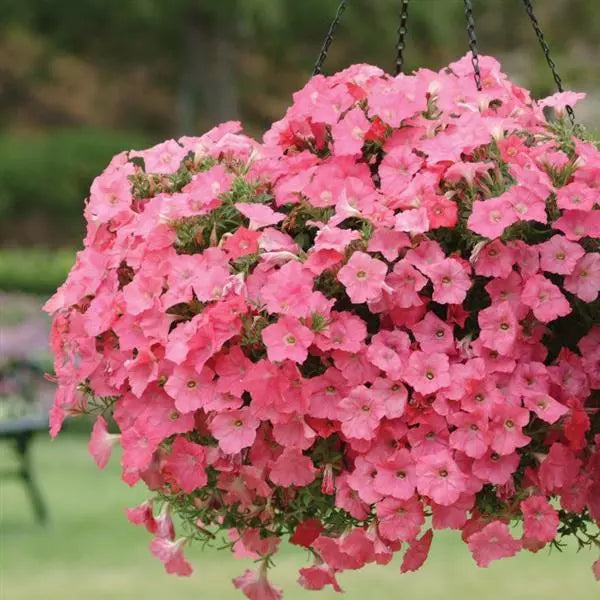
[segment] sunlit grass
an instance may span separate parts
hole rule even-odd
[[[24,490],[18,481],[3,480],[0,506],[2,534],[0,567],[1,571],[0,596],[3,600],[151,600],[180,599],[225,600],[242,597],[232,587],[230,579],[252,565],[251,561],[237,561],[227,554],[192,547],[189,556],[195,567],[194,575],[187,579],[167,576],[158,562],[148,553],[149,534],[126,523],[122,509],[145,498],[142,487],[130,489],[119,480],[118,458],[114,457],[106,472],[98,472],[86,453],[84,437],[68,433],[52,443],[41,434],[32,447],[35,470],[49,507],[51,520],[45,527],[35,523]],[[456,533],[444,532],[435,538],[430,558],[417,574],[400,575],[398,561],[387,567],[373,567],[339,576],[348,600],[385,600],[389,599],[432,600],[440,598],[452,600],[591,600],[600,598],[600,587],[594,582],[590,567],[594,557],[588,552],[567,551],[562,554],[543,551],[536,555],[523,553],[514,559],[497,562],[487,569],[478,569]],[[303,590],[296,585],[297,569],[307,562],[305,553],[289,546],[278,559],[271,578],[285,589],[286,600],[314,598],[331,599],[339,596],[330,591],[319,594]],[[4,471],[13,461],[7,444],[3,442],[0,470]]]

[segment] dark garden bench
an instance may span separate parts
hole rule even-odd
[[[18,458],[18,465],[15,469],[2,471],[1,476],[19,477],[25,486],[37,518],[39,522],[45,522],[48,515],[47,509],[40,491],[37,485],[32,471],[29,451],[31,443],[36,433],[48,431],[48,417],[44,411],[37,414],[3,415],[0,419],[0,439],[13,444]],[[13,404],[15,400],[15,393],[19,393],[18,400],[22,401],[23,406],[29,410],[37,408],[32,395],[37,386],[35,381],[43,378],[43,370],[35,364],[20,360],[3,365],[0,369],[0,382],[2,386],[0,402],[4,401],[8,402],[7,397],[6,386],[11,388],[10,400]]]

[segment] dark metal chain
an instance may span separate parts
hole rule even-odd
[[[402,0],[399,28],[398,29],[398,39],[396,47],[397,51],[395,67],[395,74],[398,75],[403,71],[404,61],[405,38],[407,33],[408,8],[409,0]]]
[[[334,35],[340,21],[342,15],[346,8],[347,0],[341,0],[338,6],[334,19],[331,23],[321,49],[320,53],[313,70],[313,75],[321,74],[323,65],[326,59],[329,48],[333,40]]]
[[[479,56],[478,47],[475,29],[475,24],[474,20],[471,0],[464,0],[464,9],[466,20],[466,26],[470,49],[472,54],[471,59],[474,71],[474,78],[477,90],[482,91],[481,77],[479,63]]]
[[[523,0],[526,11],[531,21],[534,30],[544,54],[556,85],[559,92],[563,92],[563,87],[562,80],[559,74],[558,74],[556,65],[550,55],[550,50],[540,26],[539,22],[533,10],[531,0]],[[566,110],[570,119],[573,124],[575,123],[575,116],[573,110],[570,106],[566,106]]]

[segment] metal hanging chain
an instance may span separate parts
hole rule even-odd
[[[531,0],[523,0],[524,5],[546,59],[548,65],[550,69],[557,88],[559,92],[564,92],[561,76],[558,74],[556,65],[550,55],[550,50],[540,26],[539,22],[533,10]],[[565,107],[572,124],[575,124],[575,116],[573,110],[570,106]]]
[[[464,0],[464,9],[466,20],[466,26],[469,43],[469,45],[472,55],[471,59],[474,71],[474,78],[477,90],[482,91],[481,77],[479,63],[479,54],[474,20],[471,0]]]
[[[334,35],[340,21],[342,15],[346,8],[347,0],[341,0],[338,6],[334,19],[331,23],[321,49],[320,53],[313,70],[313,76],[321,73],[323,65],[326,59],[329,48],[333,40]]]
[[[398,39],[396,49],[397,51],[395,67],[395,74],[398,75],[403,71],[404,61],[405,38],[407,33],[408,8],[409,0],[402,0],[399,28],[398,29]]]

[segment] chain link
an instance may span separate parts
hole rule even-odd
[[[405,38],[407,33],[408,8],[409,0],[402,0],[399,28],[398,29],[398,39],[396,49],[397,50],[395,68],[395,74],[398,75],[403,71],[404,61]]]
[[[347,0],[341,0],[338,6],[334,19],[331,23],[321,49],[320,53],[313,70],[313,76],[321,73],[323,65],[327,57],[328,51],[333,39],[342,15],[346,8]]]
[[[550,55],[550,50],[540,26],[539,22],[534,12],[531,0],[523,0],[524,5],[534,30],[544,54],[547,63],[550,69],[557,88],[560,93],[564,91],[562,80],[558,73],[556,65]],[[575,116],[572,107],[568,106],[567,105],[566,110],[570,119],[572,124],[575,124]]]
[[[474,20],[471,0],[464,0],[464,9],[466,20],[466,26],[470,49],[471,51],[471,59],[474,71],[474,78],[477,90],[482,91],[481,77],[479,63],[479,54]]]

